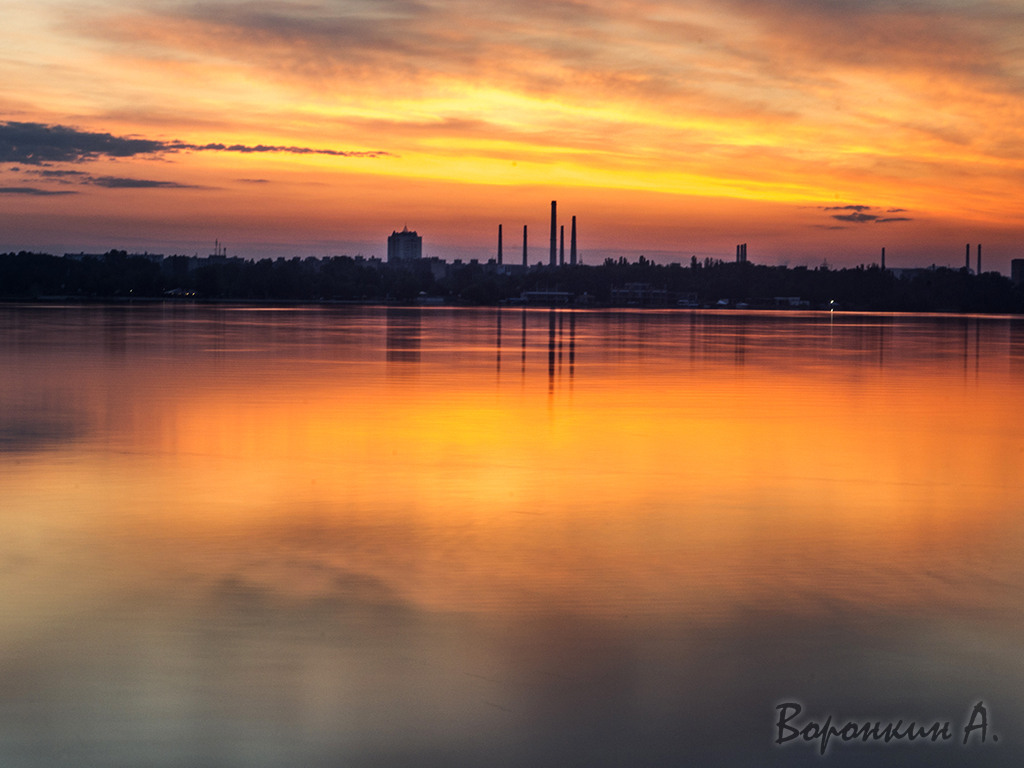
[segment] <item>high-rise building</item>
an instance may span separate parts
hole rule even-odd
[[[418,260],[422,258],[422,238],[414,231],[410,232],[405,226],[402,232],[394,232],[388,238],[388,262]]]

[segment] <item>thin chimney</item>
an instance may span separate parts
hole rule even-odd
[[[565,262],[565,238],[564,225],[560,225],[560,235],[559,258],[559,266],[564,266]]]
[[[881,268],[883,271],[886,269],[885,262],[885,249],[884,246],[881,250]]]
[[[577,248],[576,225],[576,216],[572,216],[570,256],[570,265],[575,266],[577,262]]]
[[[557,217],[556,210],[557,205],[556,201],[551,201],[551,219],[550,242],[550,266],[557,266],[556,255]]]
[[[502,265],[503,254],[502,253],[502,225],[499,223],[498,236],[497,259],[497,265]]]
[[[978,244],[977,249],[977,274],[980,275],[982,274],[982,260],[981,256],[982,252],[982,248],[981,244]]]
[[[970,245],[969,242],[966,246],[966,259],[965,266],[968,271],[970,270]]]

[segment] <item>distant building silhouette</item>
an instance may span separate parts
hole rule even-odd
[[[422,239],[415,231],[409,232],[406,226],[402,232],[393,231],[392,235],[388,237],[388,263],[422,259]]]
[[[1013,259],[1011,262],[1011,278],[1014,284],[1019,285],[1024,284],[1024,259]]]

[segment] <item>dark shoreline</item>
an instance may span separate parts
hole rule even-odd
[[[36,253],[0,254],[0,301],[106,303],[196,302],[264,306],[555,306],[585,308],[674,309],[811,310],[961,314],[1024,314],[1024,285],[993,271],[977,275],[967,268],[883,269],[876,265],[840,269],[775,266],[706,260],[702,263],[659,265],[642,258],[632,264],[624,259],[595,266],[532,266],[442,262],[431,260],[393,264],[372,260],[344,257],[252,261],[136,256],[113,250],[106,255],[65,258]]]

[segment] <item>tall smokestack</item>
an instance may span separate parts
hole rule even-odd
[[[743,262],[747,262],[747,245],[745,242],[742,246],[742,258]]]
[[[551,219],[550,242],[550,266],[556,266],[556,255],[557,218],[556,209],[557,205],[556,201],[551,201]]]
[[[576,226],[576,217],[575,214],[572,218],[570,254],[570,265],[575,266],[577,262],[577,249]]]
[[[886,269],[885,262],[885,249],[884,246],[881,250],[881,268],[883,271]]]
[[[736,261],[738,264],[741,260],[741,245],[737,244],[736,247]]]
[[[982,261],[981,256],[982,248],[981,244],[978,244],[977,249],[977,274],[980,275],[982,274]]]
[[[560,230],[559,260],[559,266],[564,266],[565,262],[565,240],[564,225],[560,225]]]
[[[527,225],[524,225],[523,230],[523,267],[527,267],[528,265],[527,235]]]
[[[970,245],[969,242],[966,246],[966,259],[965,266],[968,271],[970,270]]]
[[[503,254],[502,253],[502,225],[499,223],[498,236],[497,259],[497,265],[502,265]]]

